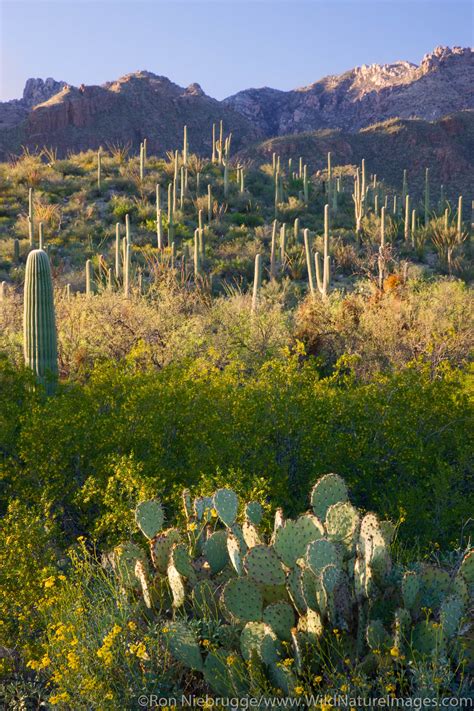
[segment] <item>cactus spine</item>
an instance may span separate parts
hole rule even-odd
[[[38,381],[45,385],[47,392],[51,393],[54,389],[58,373],[56,331],[53,289],[50,264],[47,254],[42,250],[32,250],[28,256],[25,275],[24,298],[24,354],[25,364],[36,374]]]

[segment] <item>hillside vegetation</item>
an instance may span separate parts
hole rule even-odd
[[[58,158],[54,151],[27,152],[0,167],[0,504],[2,516],[0,543],[0,650],[5,708],[134,709],[141,694],[172,698],[183,694],[228,696],[302,699],[311,693],[421,698],[466,697],[473,669],[472,437],[472,320],[471,197],[424,169],[422,181],[412,178],[413,165],[400,165],[399,181],[382,182],[369,158],[357,153],[341,165],[331,152],[318,167],[310,161],[314,145],[322,155],[320,137],[298,136],[293,155],[282,137],[249,157],[232,153],[232,138],[217,124],[212,127],[212,157],[190,153],[185,129],[183,146],[165,158],[150,155],[145,141],[138,156],[122,145]],[[394,134],[406,128],[394,121]]]

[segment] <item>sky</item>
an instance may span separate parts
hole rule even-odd
[[[248,87],[268,86],[285,90],[313,83],[325,75],[339,73],[361,64],[386,63],[404,59],[418,64],[423,55],[438,45],[473,46],[473,0],[99,0],[0,0],[0,100],[19,98],[28,77],[52,77],[74,85],[103,83],[137,70],[146,70],[162,75],[183,86],[197,81],[208,95],[221,99]]]

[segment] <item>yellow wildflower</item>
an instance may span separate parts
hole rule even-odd
[[[79,664],[79,659],[76,653],[74,652],[69,652],[67,655],[68,664],[71,670],[75,671],[75,670],[79,669],[80,663]]]
[[[229,655],[226,660],[226,663],[230,666],[234,665],[236,663],[237,659],[238,658],[234,655]]]
[[[296,686],[294,689],[294,691],[297,696],[301,696],[304,692],[304,687],[300,686]]]
[[[133,631],[137,629],[137,626],[135,622],[133,621],[129,621],[128,624],[128,628]]]
[[[189,531],[193,531],[196,530],[197,526],[198,525],[194,522],[192,522],[188,524],[187,527]]]
[[[390,652],[391,656],[395,658],[399,658],[400,657],[400,653],[398,648],[394,646],[390,649]]]
[[[140,642],[136,644],[131,644],[129,647],[131,653],[135,655],[138,658],[147,661],[151,660],[147,652],[145,644],[142,642]]]
[[[70,698],[69,694],[65,691],[62,692],[54,695],[49,698],[49,703],[53,705],[56,705],[60,703],[67,702],[71,699]]]
[[[341,691],[344,693],[348,691],[348,687],[349,688],[347,684],[342,684],[341,687]]]
[[[293,663],[293,659],[289,658],[287,658],[283,660],[282,664],[286,667],[290,667]]]
[[[392,692],[395,691],[395,687],[396,688],[394,684],[390,683],[385,686],[385,690],[388,692]]]
[[[314,677],[314,682],[315,684],[319,684],[323,681],[323,677],[320,675],[318,675]]]
[[[43,584],[46,589],[53,587],[55,583],[55,578],[54,576],[50,576],[50,577],[43,581]]]

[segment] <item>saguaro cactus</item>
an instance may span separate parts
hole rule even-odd
[[[252,308],[252,312],[255,312],[257,308],[259,292],[261,287],[262,279],[262,265],[261,254],[257,254],[255,258],[254,280],[253,287]]]
[[[48,255],[42,250],[34,250],[29,253],[26,265],[24,293],[24,354],[25,364],[36,374],[38,381],[45,385],[46,390],[49,394],[54,390],[58,372],[56,331],[53,290],[50,265]]]
[[[309,241],[309,230],[304,228],[304,242],[306,258],[308,275],[308,279],[309,289],[312,296],[315,292],[315,284],[314,286],[315,279],[312,252]]]
[[[324,299],[327,295],[330,281],[330,268],[329,245],[329,206],[327,203],[324,208],[324,243],[323,266],[322,264],[323,272],[321,277],[321,271],[319,259],[319,253],[315,252],[315,266],[317,287]]]
[[[366,182],[365,159],[363,159],[362,162],[361,169],[357,168],[356,175],[354,181],[354,189],[353,196],[356,226],[356,236],[359,237],[361,230],[362,219],[364,218],[367,192]]]
[[[97,153],[97,188],[99,192],[101,190],[102,178],[102,167],[101,154],[101,150],[99,149]]]
[[[29,239],[30,247],[33,248],[34,244],[34,202],[33,204],[34,193],[33,188],[29,188],[29,202],[28,223]]]

